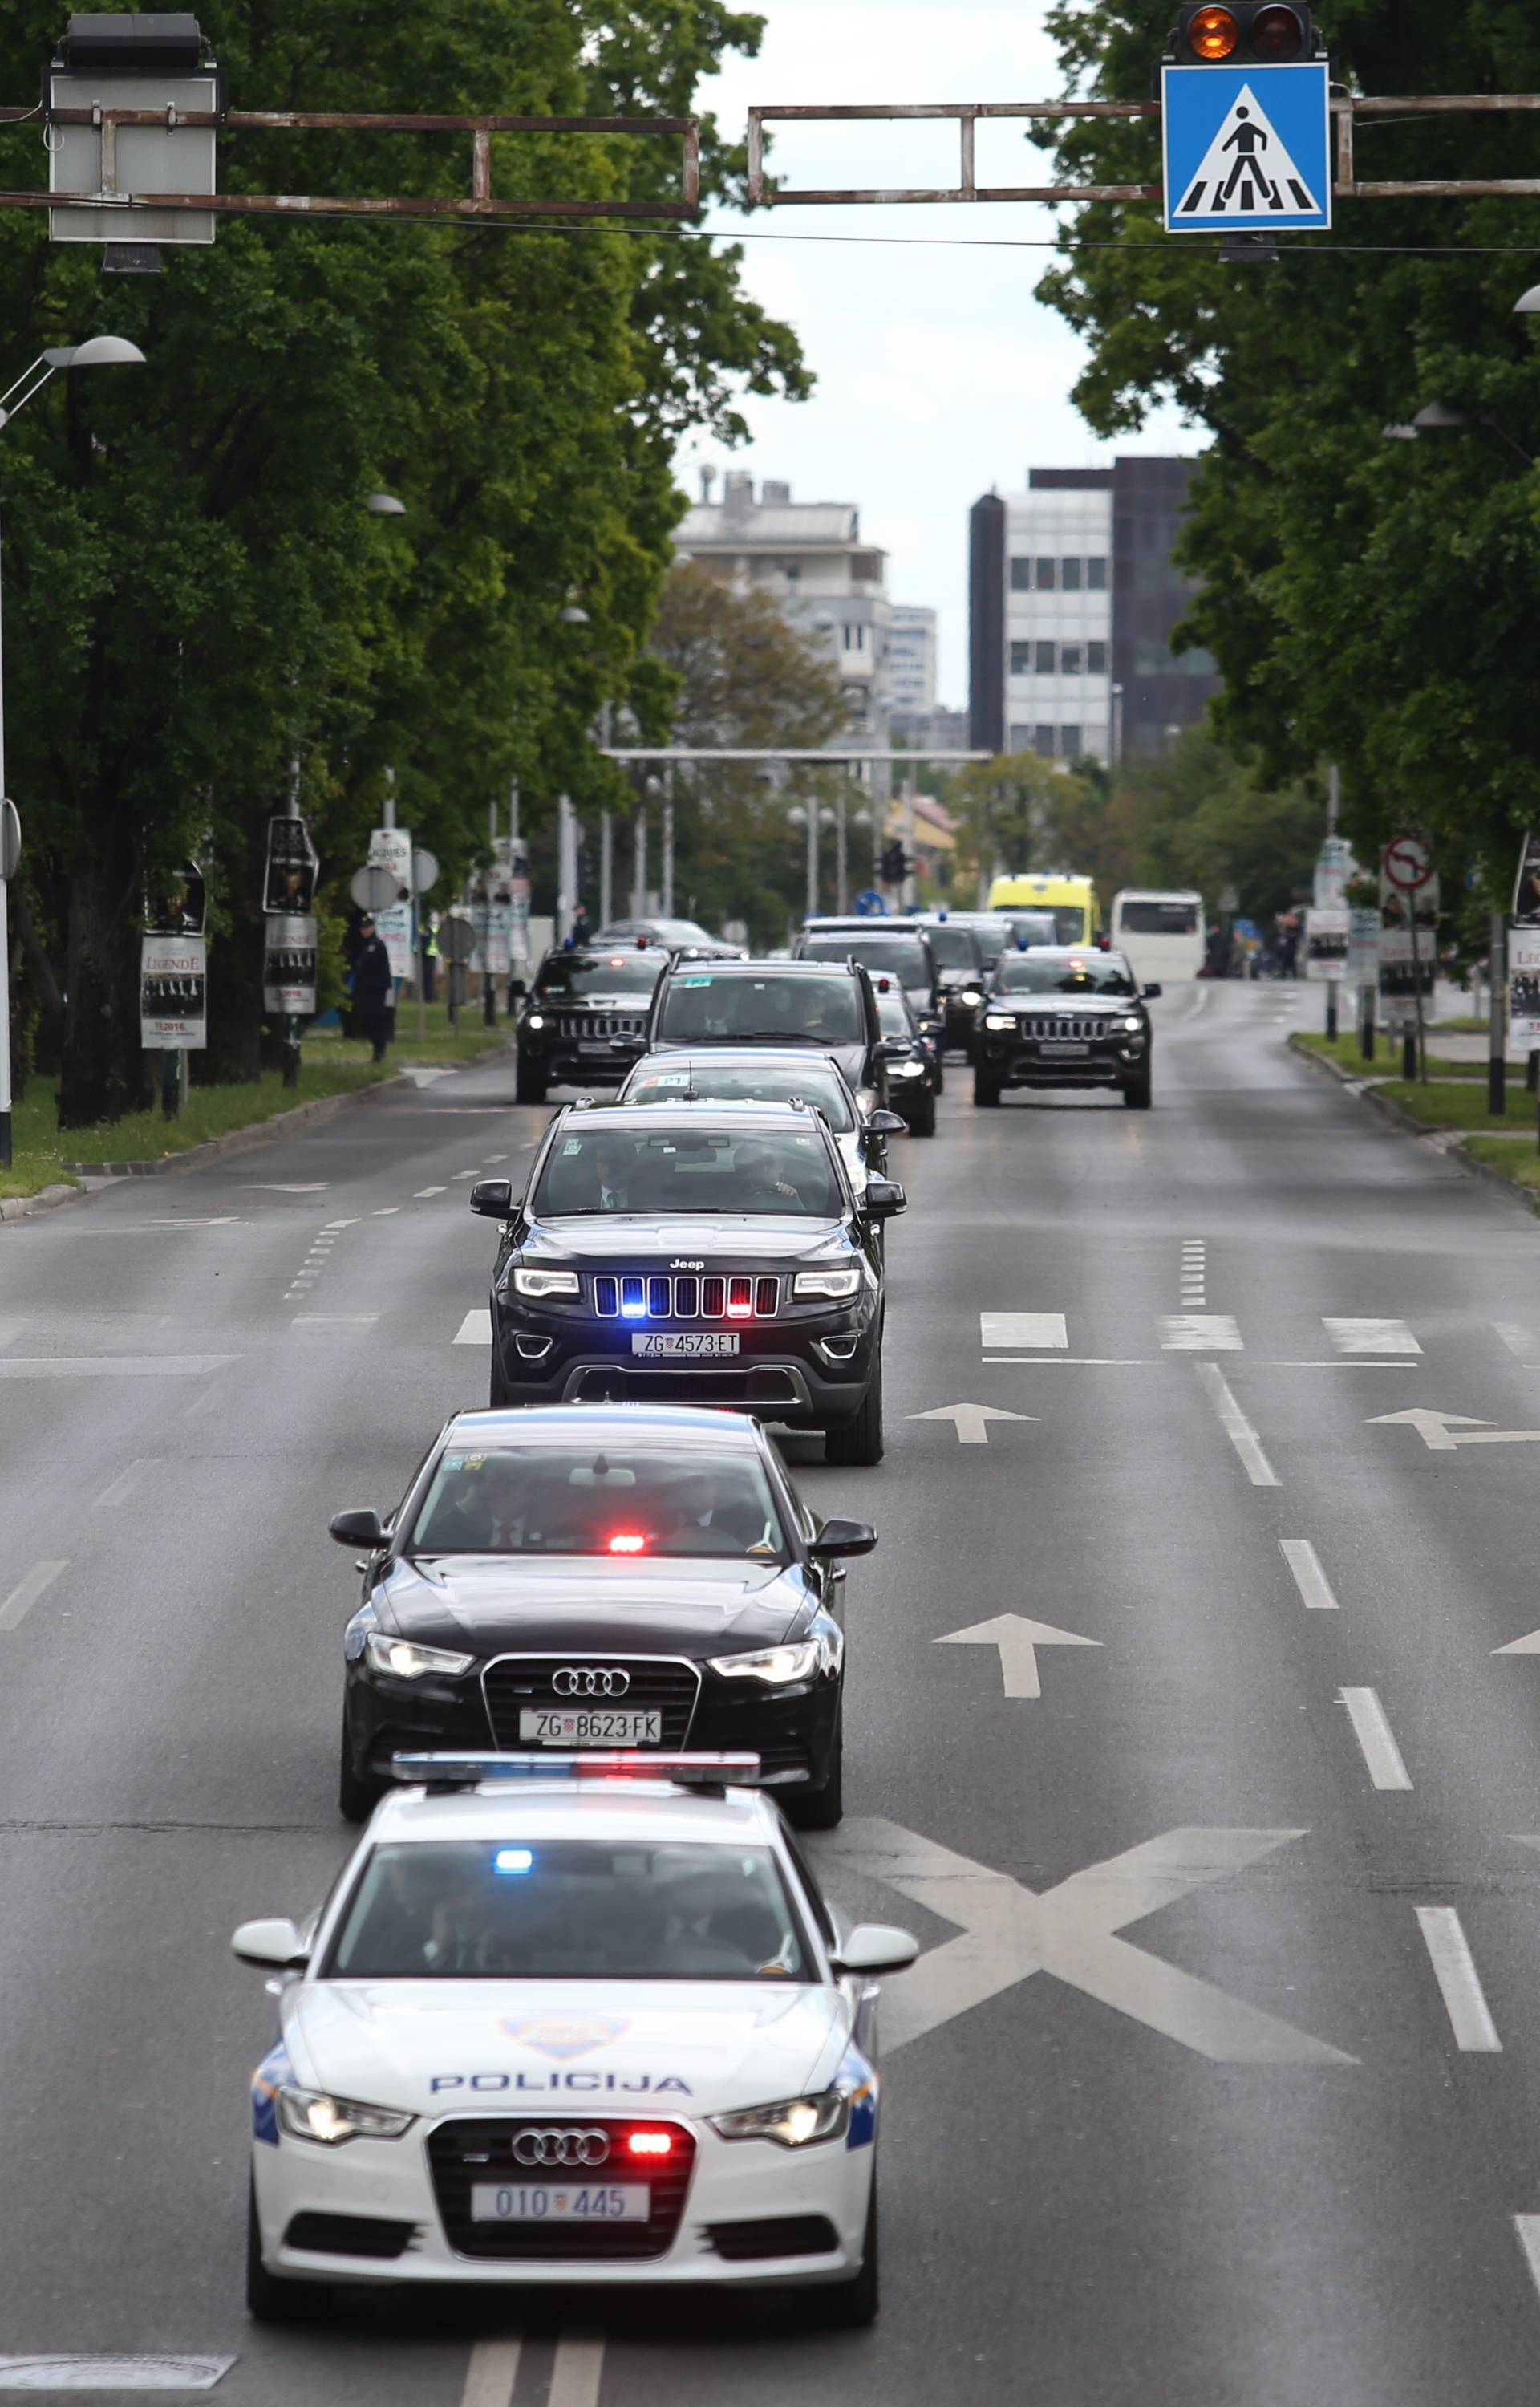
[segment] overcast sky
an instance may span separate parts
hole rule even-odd
[[[1123,450],[1192,452],[1198,439],[1170,412],[1112,448],[1096,442],[1068,398],[1081,349],[1061,320],[1032,298],[1047,250],[925,246],[1051,237],[1049,212],[1022,205],[760,210],[743,223],[747,240],[744,275],[750,292],[797,328],[818,387],[811,403],[747,402],[753,448],[731,456],[713,444],[686,449],[680,472],[693,496],[702,459],[791,480],[795,499],[859,504],[864,535],[890,551],[889,588],[895,600],[935,605],[940,615],[940,701],[961,705],[967,699],[967,510],[982,491],[1021,488],[1028,464],[1094,465]],[[699,105],[741,136],[748,105],[1051,99],[1061,87],[1038,0],[758,0],[769,24],[760,58],[736,61],[701,93]],[[924,121],[902,127],[840,125],[779,131],[772,161],[778,176],[805,187],[948,183],[956,180],[956,125]],[[1017,122],[1000,120],[978,128],[979,182],[1045,181],[1044,163]],[[858,244],[808,238],[839,235],[868,237]]]

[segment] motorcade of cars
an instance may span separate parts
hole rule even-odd
[[[578,946],[568,943],[546,953],[522,1000],[516,1026],[516,1101],[521,1104],[543,1104],[552,1085],[588,1087],[619,1084],[637,1056],[654,993],[671,957],[648,939]]]
[[[1141,982],[1153,977],[1165,984],[1194,980],[1205,971],[1208,955],[1208,934],[1202,895],[1194,890],[1126,890],[1114,895],[1110,925],[1110,944],[1127,959]]]
[[[556,1114],[536,1156],[527,1196],[516,1198],[507,1178],[479,1181],[470,1189],[470,1208],[502,1226],[490,1295],[492,1407],[573,1401],[724,1405],[775,1423],[824,1431],[829,1462],[873,1465],[883,1455],[882,1341],[885,1297],[880,1227],[906,1206],[902,1186],[872,1177],[858,1199],[826,1120],[809,1104],[695,1103],[670,1110],[657,1106],[573,1106]]]
[[[891,1097],[911,1135],[933,1138],[936,1129],[936,1102],[940,1075],[939,1034],[925,1036],[901,985],[880,973],[872,978],[886,1051]]]
[[[937,966],[941,1012],[943,1044],[946,1047],[967,1051],[970,1046],[975,1017],[990,970],[1009,939],[1003,919],[991,934],[973,916],[956,916],[946,910],[915,916],[916,923],[925,929]]]
[[[634,1066],[615,1098],[617,1104],[675,1104],[686,1101],[808,1103],[823,1114],[844,1159],[854,1190],[860,1198],[870,1177],[886,1175],[886,1138],[906,1132],[907,1121],[896,1111],[875,1108],[864,1114],[836,1059],[805,1047],[776,1052],[767,1046],[736,1050],[725,1046],[648,1055]]]
[[[1100,912],[1093,880],[1084,875],[1054,871],[995,876],[990,888],[987,905],[991,911],[1044,910],[1053,912],[1056,941],[1060,944],[1091,945],[1102,929]]]
[[[754,1756],[554,1758],[428,1753],[399,1759],[400,1786],[380,1804],[321,1904],[299,1921],[276,1916],[242,1923],[231,1947],[277,1991],[277,2033],[252,2077],[247,2296],[255,2318],[280,2323],[325,2302],[325,2287],[651,2288],[750,2286],[792,2290],[813,2319],[868,2325],[879,2307],[876,2155],[880,2089],[873,1981],[914,1961],[917,1941],[889,1925],[848,1924],[829,1907],[772,1799],[740,1784],[756,1776]]]
[[[785,960],[712,963],[671,962],[656,987],[641,1052],[708,1047],[811,1047],[833,1055],[864,1112],[888,1105],[889,1096],[881,1034],[869,977],[860,963]]]
[[[857,961],[872,974],[894,977],[903,989],[921,1025],[940,1034],[944,1014],[943,991],[938,960],[930,940],[930,931],[915,919],[869,917],[841,920],[820,919],[807,920],[793,944],[793,959],[828,961]]]
[[[998,1105],[1003,1090],[1018,1087],[1116,1088],[1129,1107],[1146,1109],[1151,1104],[1152,1032],[1145,999],[1160,995],[1159,984],[1141,986],[1123,954],[1097,947],[1032,948],[1002,957],[981,1011],[974,1060],[974,1103],[988,1107]]]
[[[842,1813],[843,1564],[877,1543],[869,1525],[813,1515],[758,1424],[749,1417],[675,1406],[589,1404],[455,1415],[441,1430],[394,1511],[344,1511],[331,1521],[332,1538],[360,1553],[363,1597],[346,1627],[339,1803],[345,1817],[362,1821],[389,1785],[393,1756],[404,1748],[752,1748],[760,1759],[760,1781],[807,1827],[833,1828]]]
[[[692,919],[670,917],[613,919],[591,939],[597,946],[614,942],[629,942],[643,937],[668,950],[700,958],[738,959],[744,957],[745,947],[714,935]]]

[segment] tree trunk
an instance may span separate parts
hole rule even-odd
[[[191,1058],[190,1074],[195,1084],[248,1083],[258,1079],[263,1066],[262,1030],[262,976],[265,926],[261,908],[266,853],[266,821],[254,814],[250,831],[236,847],[221,854],[212,876],[228,905],[229,930],[209,945],[206,1050]]]
[[[119,1120],[125,1113],[144,1107],[151,1098],[151,1083],[139,1045],[139,913],[131,906],[136,888],[131,863],[99,853],[71,880],[66,965],[67,1002],[58,1104],[60,1130],[80,1129]]]
[[[20,877],[11,882],[9,901],[18,947],[25,963],[24,974],[18,977],[21,999],[19,1011],[13,1008],[12,1026],[16,1098],[20,1100],[23,1091],[21,1064],[43,1075],[58,1071],[62,1053],[65,1012],[53,966],[40,938],[25,879]],[[31,1040],[23,1051],[15,1045],[17,1029],[25,1023]]]

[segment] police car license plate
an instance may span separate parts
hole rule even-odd
[[[528,2223],[576,2221],[646,2221],[650,2213],[650,2189],[646,2185],[553,2184],[496,2184],[477,2182],[472,2185],[471,2217],[473,2223]]]
[[[737,1333],[714,1332],[660,1332],[632,1333],[631,1347],[633,1356],[646,1358],[671,1357],[699,1358],[736,1357],[741,1349]]]
[[[658,1745],[661,1740],[661,1712],[608,1708],[563,1709],[530,1709],[520,1711],[519,1740],[555,1746]]]
[[[1049,1040],[1042,1043],[1040,1050],[1044,1056],[1062,1058],[1088,1056],[1091,1047],[1087,1042],[1058,1040]]]
[[[607,1056],[611,1051],[611,1046],[605,1041],[580,1041],[577,1048],[580,1056]]]

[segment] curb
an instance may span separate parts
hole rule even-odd
[[[241,1153],[327,1120],[346,1109],[364,1104],[375,1098],[415,1089],[415,1082],[402,1073],[386,1080],[328,1097],[315,1099],[269,1118],[202,1143],[175,1155],[156,1159],[70,1164],[77,1176],[107,1179],[166,1175],[205,1165],[226,1156]],[[92,1189],[51,1185],[34,1197],[0,1200],[0,1221],[14,1221],[87,1197]]]
[[[1443,1133],[1410,1115],[1331,1059],[1297,1044],[1292,1034],[1287,1048],[1294,1059],[1302,1061],[1348,1090],[1395,1128],[1425,1142]],[[1540,1194],[1509,1178],[1500,1169],[1469,1156],[1461,1141],[1464,1132],[1454,1132],[1455,1141],[1438,1148],[1441,1158],[1457,1165],[1462,1172],[1494,1186],[1533,1216],[1540,1216]]]

